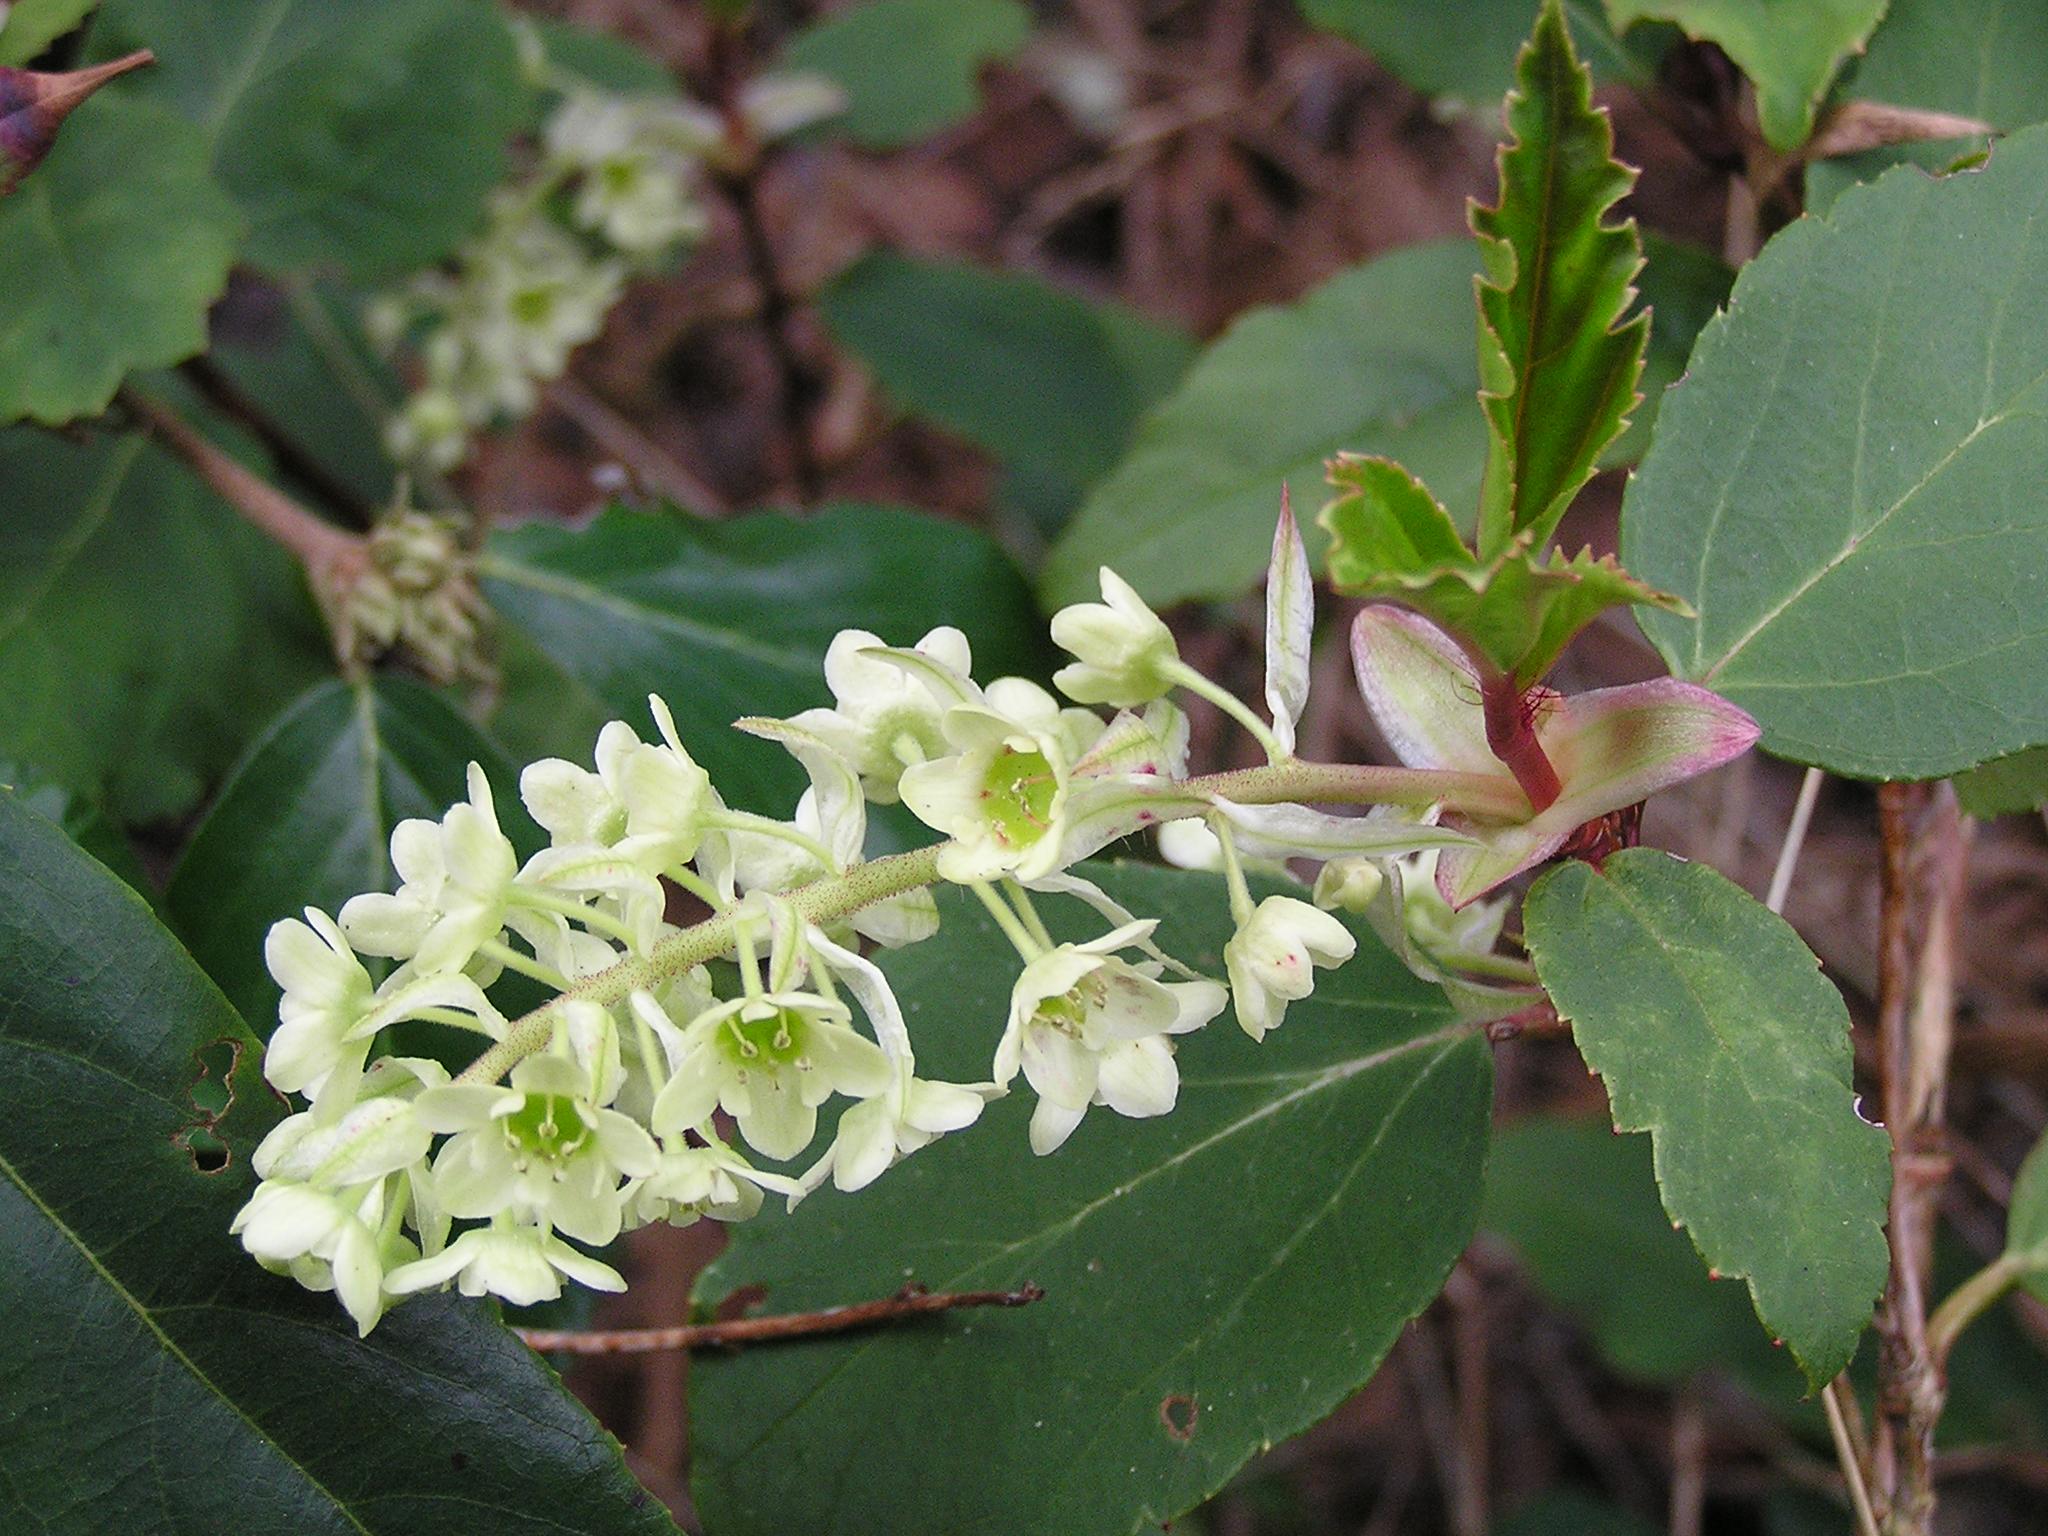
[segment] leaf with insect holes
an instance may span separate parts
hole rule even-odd
[[[258,1074],[259,1044],[233,1009],[136,895],[8,793],[0,796],[0,1176],[0,1412],[8,1426],[0,1522],[9,1531],[150,1532],[285,1531],[322,1536],[537,1536],[562,1530],[562,1509],[592,1536],[674,1536],[674,1524],[624,1470],[618,1446],[483,1305],[451,1296],[408,1301],[363,1342],[334,1300],[259,1269],[228,1231],[254,1184],[247,1155],[282,1112]]]
[[[1331,466],[1330,480],[1339,492],[1319,516],[1332,538],[1327,562],[1332,585],[1341,593],[1391,601],[1421,614],[1476,647],[1520,688],[1538,681],[1577,634],[1609,608],[1645,604],[1685,611],[1681,601],[1635,580],[1611,557],[1595,557],[1589,549],[1570,559],[1554,549],[1547,560],[1536,554],[1526,532],[1490,560],[1482,561],[1467,548],[1448,512],[1412,474],[1388,460],[1341,455]]]
[[[1889,1139],[1856,1112],[1847,1006],[1791,926],[1718,873],[1652,849],[1614,853],[1599,871],[1581,862],[1561,865],[1536,882],[1524,906],[1525,936],[1539,975],[1589,1065],[1606,1083],[1617,1130],[1650,1132],[1665,1209],[1719,1273],[1746,1278],[1763,1325],[1786,1343],[1816,1389],[1848,1365],[1885,1281],[1890,1257],[1883,1232],[1890,1177]]]
[[[1516,90],[1507,98],[1510,142],[1499,151],[1499,203],[1470,209],[1486,270],[1476,289],[1480,315],[1480,399],[1488,422],[1489,448],[1482,484],[1476,547],[1481,558],[1494,557],[1526,533],[1539,551],[1634,409],[1650,324],[1643,314],[1625,321],[1644,256],[1633,220],[1610,224],[1607,215],[1634,182],[1634,172],[1614,160],[1608,114],[1592,105],[1589,73],[1576,57],[1561,14],[1554,2],[1545,6],[1518,61]]]

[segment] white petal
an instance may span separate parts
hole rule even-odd
[[[1120,1043],[1103,1054],[1097,1090],[1103,1103],[1120,1114],[1138,1119],[1166,1114],[1175,1106],[1178,1088],[1178,1074],[1171,1047],[1163,1037]]]

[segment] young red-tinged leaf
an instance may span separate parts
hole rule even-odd
[[[1610,223],[1606,215],[1631,186],[1636,173],[1614,160],[1608,115],[1592,106],[1589,73],[1576,57],[1560,8],[1547,3],[1518,62],[1516,87],[1506,105],[1512,142],[1499,153],[1499,202],[1469,212],[1487,270],[1477,283],[1481,392],[1490,438],[1476,543],[1482,560],[1497,555],[1525,532],[1539,549],[1640,400],[1636,388],[1648,335],[1647,315],[1624,321],[1643,257],[1634,221]]]
[[[1446,849],[1437,862],[1438,888],[1453,905],[1460,908],[1559,852],[1580,828],[1737,757],[1754,743],[1758,729],[1750,716],[1706,689],[1664,678],[1566,696],[1542,692],[1531,697],[1533,733],[1558,777],[1561,792],[1546,808],[1518,819],[1469,825],[1455,817],[1450,824],[1475,836],[1476,843]],[[1478,676],[1471,661],[1443,631],[1416,614],[1376,604],[1359,613],[1352,630],[1353,658],[1361,691],[1388,745],[1410,767],[1509,775],[1489,744]]]
[[[1779,917],[1713,870],[1646,848],[1615,853],[1600,871],[1580,862],[1561,865],[1533,887],[1523,910],[1529,954],[1587,1062],[1606,1082],[1618,1130],[1651,1132],[1664,1209],[1685,1228],[1705,1261],[1724,1275],[1745,1277],[1764,1328],[1787,1343],[1813,1387],[1826,1383],[1849,1362],[1886,1278],[1889,1257],[1883,1231],[1889,1182],[1888,1138],[1856,1112],[1847,1008],[1797,934]]]
[[[1342,457],[1332,466],[1331,479],[1342,493],[1323,510],[1321,521],[1334,537],[1328,559],[1332,583],[1341,593],[1385,599],[1424,615],[1475,648],[1521,688],[1539,681],[1572,638],[1608,608],[1643,603],[1685,613],[1685,604],[1632,578],[1610,557],[1595,557],[1589,549],[1570,559],[1554,550],[1547,560],[1536,554],[1531,533],[1521,534],[1491,560],[1481,562],[1465,547],[1447,511],[1402,467],[1384,460]]]
[[[67,116],[90,95],[116,77],[154,62],[154,54],[140,49],[121,58],[87,69],[61,73],[46,73],[0,66],[0,196],[5,196],[45,158]]]

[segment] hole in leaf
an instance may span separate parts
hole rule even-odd
[[[194,1053],[195,1075],[188,1092],[198,1119],[172,1136],[172,1143],[188,1152],[195,1171],[209,1176],[223,1171],[231,1164],[231,1149],[217,1127],[235,1101],[231,1079],[242,1049],[240,1042],[223,1038],[201,1047]]]
[[[1160,1418],[1171,1438],[1184,1442],[1191,1440],[1195,1434],[1200,1406],[1191,1394],[1174,1394],[1165,1398],[1160,1405]]]

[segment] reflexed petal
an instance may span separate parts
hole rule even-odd
[[[986,1092],[956,1084],[914,1079],[909,1086],[903,1118],[905,1123],[917,1130],[937,1135],[961,1130],[973,1124],[985,1108],[988,1096]]]
[[[1042,1157],[1056,1151],[1080,1124],[1087,1107],[1070,1107],[1042,1097],[1034,1109],[1029,1128],[1029,1139],[1033,1152]]]
[[[1175,1106],[1178,1088],[1178,1074],[1172,1050],[1164,1038],[1155,1036],[1144,1040],[1122,1042],[1106,1051],[1101,1060],[1098,1089],[1102,1102],[1118,1113],[1135,1119],[1163,1115]]]
[[[1172,1023],[1166,1026],[1166,1034],[1182,1034],[1203,1027],[1221,1013],[1229,1000],[1229,994],[1223,986],[1211,980],[1202,979],[1189,982],[1162,984],[1165,990],[1174,997],[1178,1011]]]
[[[835,1139],[832,1175],[834,1186],[845,1193],[866,1187],[888,1169],[897,1157],[896,1123],[884,1098],[873,1098],[853,1106],[842,1115]]]
[[[351,898],[341,909],[340,924],[353,946],[364,953],[391,958],[407,959],[416,953],[437,918],[435,910],[417,901],[381,893],[364,893]]]
[[[615,1293],[627,1290],[626,1282],[615,1269],[558,1241],[548,1240],[545,1245],[546,1258],[555,1268],[587,1288]]]

